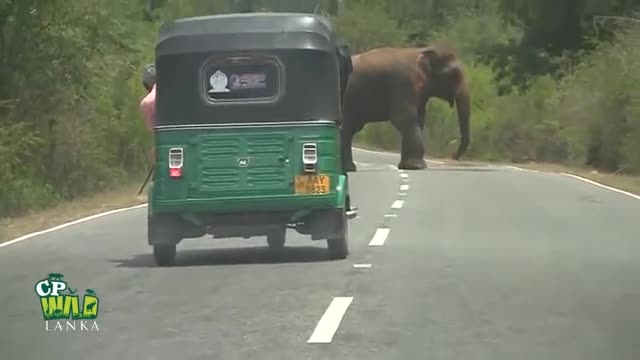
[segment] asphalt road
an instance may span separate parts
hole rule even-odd
[[[430,170],[401,172],[394,168],[398,156],[355,151],[360,170],[350,175],[354,202],[359,208],[359,218],[350,221],[351,256],[344,261],[327,261],[325,242],[314,242],[291,231],[286,249],[280,253],[268,251],[265,239],[193,240],[179,244],[176,267],[156,268],[146,242],[145,209],[131,210],[83,223],[0,248],[0,360],[53,359],[365,359],[483,359],[640,360],[640,204],[638,200],[567,177],[495,167],[451,166],[430,163]],[[36,282],[52,272],[61,273],[71,287],[94,289],[99,298],[99,331],[46,331],[34,288]]]

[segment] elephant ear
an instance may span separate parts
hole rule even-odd
[[[421,51],[421,55],[419,61],[420,66],[428,76],[440,76],[453,77],[456,82],[461,74],[461,69],[456,57],[453,52],[447,49],[442,49],[434,47],[428,47]]]
[[[425,49],[420,52],[420,56],[418,60],[418,64],[420,68],[424,71],[427,77],[431,77],[436,71],[437,65],[438,51],[430,47]]]

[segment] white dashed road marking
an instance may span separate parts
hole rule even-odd
[[[397,209],[403,208],[402,207],[404,203],[404,200],[397,200],[392,204],[392,208]]]
[[[400,175],[401,177],[406,179],[407,177],[408,179],[408,174],[404,173],[400,173]]]
[[[385,214],[384,217],[387,218],[393,217],[397,217],[397,214]]]
[[[339,326],[342,319],[353,299],[353,297],[334,297],[331,303],[317,324],[312,334],[306,343],[330,343],[335,333]]]
[[[407,184],[403,184],[402,186],[401,184],[400,190],[403,191],[408,191],[409,189],[409,185]]]
[[[406,196],[406,193],[401,192],[397,194],[399,195],[397,196]]]
[[[389,228],[379,228],[372,239],[369,244],[369,246],[382,246],[385,242],[387,237],[388,237],[390,230]]]
[[[355,264],[354,263],[353,268],[359,269],[363,269],[370,268],[372,267],[372,264]]]

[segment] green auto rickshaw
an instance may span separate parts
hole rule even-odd
[[[155,50],[156,83],[155,170],[148,191],[148,238],[158,266],[174,264],[177,244],[183,240],[211,235],[216,238],[265,236],[270,248],[284,247],[287,229],[291,228],[316,240],[326,240],[330,259],[345,259],[349,254],[347,221],[356,215],[352,210],[348,178],[343,168],[340,142],[341,99],[351,67],[349,49],[338,44],[332,24],[322,16],[303,13],[246,13],[196,17],[181,19],[163,26]]]

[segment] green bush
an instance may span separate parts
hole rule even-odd
[[[35,5],[20,0],[6,0],[0,4],[0,71],[3,80],[0,87],[0,217],[16,216],[32,209],[50,206],[63,199],[70,199],[104,190],[137,176],[142,177],[148,162],[148,139],[136,106],[144,90],[140,83],[140,70],[144,58],[149,59],[157,25],[142,21],[143,9],[140,3],[133,6],[126,0],[69,2],[54,0]]]
[[[353,0],[341,2],[339,16],[333,18],[340,37],[357,52],[381,46],[420,46],[436,42],[447,42],[457,49],[465,66],[471,89],[471,145],[465,158],[507,161],[546,161],[591,166],[605,170],[640,174],[640,27],[637,20],[623,21],[597,35],[590,25],[594,13],[630,15],[637,2],[614,5],[587,0],[585,7],[551,14],[552,2],[478,0],[474,1],[398,0]],[[13,216],[57,202],[104,190],[147,173],[149,138],[136,106],[144,92],[139,79],[141,66],[153,60],[153,46],[160,22],[180,17],[228,12],[238,1],[177,0],[131,1],[126,0],[44,1],[0,0],[0,179],[0,217]],[[456,111],[439,99],[429,101],[424,138],[428,156],[447,156],[456,148],[459,137]],[[397,151],[401,136],[388,122],[369,124],[356,137],[355,142]],[[246,0],[241,3],[262,10],[310,9],[316,1]],[[322,0],[322,6],[334,13],[340,4],[333,0]]]

